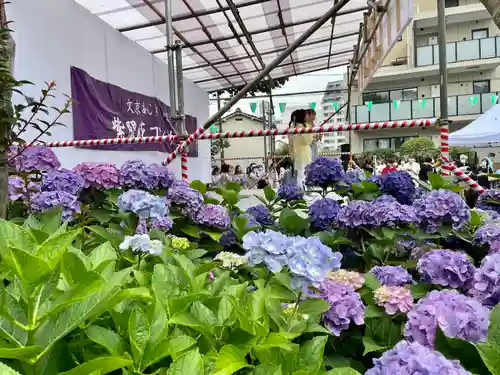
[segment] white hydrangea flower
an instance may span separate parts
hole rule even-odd
[[[126,236],[123,242],[119,246],[120,250],[125,250],[132,249],[132,251],[137,252],[148,253],[154,255],[161,255],[163,248],[163,243],[158,240],[151,240],[148,234],[138,234],[133,236]]]
[[[222,262],[222,267],[225,268],[235,271],[237,268],[243,265],[247,264],[248,261],[246,256],[242,256],[231,252],[221,251],[214,259]]]

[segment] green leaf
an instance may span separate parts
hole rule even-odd
[[[173,338],[169,340],[165,340],[156,345],[150,343],[146,348],[142,363],[142,368],[144,369],[156,363],[167,356],[171,356],[174,361],[181,356],[183,352],[193,346],[198,342],[189,336],[182,335]]]
[[[418,299],[423,297],[431,290],[432,286],[429,284],[424,284],[423,283],[419,284],[411,285],[410,288],[412,295],[415,299]]]
[[[117,256],[116,252],[110,242],[106,242],[95,248],[90,254],[89,257],[94,270],[95,269],[100,266],[104,263],[108,263],[116,260]]]
[[[202,232],[202,228],[198,226],[192,225],[185,225],[180,228],[182,232],[192,237],[196,238],[200,238],[200,233]]]
[[[195,180],[191,182],[189,186],[194,189],[199,191],[200,193],[204,195],[207,191],[207,187],[204,183],[199,180]]]
[[[441,188],[445,185],[445,181],[441,175],[434,173],[430,172],[432,173],[428,173],[428,178],[431,185],[434,190],[440,189]]]
[[[88,271],[87,270],[83,262],[77,254],[70,252],[66,252],[63,256],[61,264],[61,272],[64,276],[65,280],[70,284],[76,284],[85,278]]]
[[[0,363],[0,374],[5,375],[22,375],[8,366],[1,362]]]
[[[22,279],[27,281],[29,283],[35,283],[37,280],[51,272],[51,267],[45,261],[38,257],[22,250],[14,248],[12,248],[4,252],[3,257],[4,263]]]
[[[212,333],[217,323],[217,319],[212,311],[206,306],[199,301],[195,301],[192,305],[190,309],[190,313],[197,322],[201,323],[204,327]]]
[[[323,375],[361,375],[360,373],[352,368],[348,367],[340,367],[342,368],[337,368],[329,371]]]
[[[299,369],[309,371],[315,373],[321,369],[323,365],[323,355],[325,346],[329,336],[319,336],[315,337],[311,340],[307,341],[301,345],[299,355]]]
[[[500,375],[500,350],[496,347],[488,343],[480,344],[476,346],[479,353],[485,365],[488,369],[492,375]]]
[[[285,207],[281,212],[279,220],[280,225],[286,229],[289,233],[297,235],[302,234],[309,225],[308,220],[299,216],[295,211],[287,207]]]
[[[367,318],[386,317],[387,317],[387,315],[383,309],[377,306],[372,305],[368,305],[365,309],[365,313],[364,317]]]
[[[62,220],[62,214],[63,210],[61,206],[57,206],[46,210],[38,214],[39,220],[42,226],[41,228],[45,233],[52,234],[60,228]]]
[[[305,315],[320,315],[330,309],[329,303],[322,299],[314,298],[309,298],[300,302],[298,306],[298,313]]]
[[[35,357],[43,351],[43,348],[36,346],[27,346],[29,347],[13,348],[0,348],[0,358],[11,359],[15,359],[23,361],[27,361],[32,358]]]
[[[0,253],[3,254],[3,251],[10,247],[15,247],[21,249],[26,252],[32,253],[36,250],[37,244],[35,238],[24,228],[9,221],[5,220],[0,220]]]
[[[378,345],[371,337],[366,336],[362,338],[362,340],[364,347],[364,351],[363,355],[365,355],[372,352],[378,352],[376,351],[386,350],[387,348],[386,346],[382,346]]]
[[[100,326],[92,325],[87,327],[85,331],[89,339],[98,344],[104,347],[111,354],[115,356],[119,356],[124,354],[125,348],[125,343],[119,335],[115,332]]]
[[[60,373],[57,375],[86,375],[98,373],[99,375],[106,374],[119,369],[125,368],[133,364],[132,360],[126,358],[120,357],[98,357],[82,364],[72,370]]]
[[[365,320],[366,327],[366,331],[365,336],[371,337],[378,345],[382,346],[391,347],[393,346],[402,339],[402,329],[401,324],[394,321],[393,317],[388,316],[384,318],[370,318]]]
[[[293,345],[283,334],[271,332],[265,339],[256,346],[256,350],[267,350],[273,348],[280,348],[289,351],[293,351]]]
[[[214,231],[210,230],[207,230],[205,227],[203,230],[202,228],[202,233],[203,233],[209,236],[213,240],[218,242],[220,239],[223,233]]]
[[[381,287],[381,285],[374,274],[370,272],[368,272],[364,274],[364,276],[365,280],[364,285],[365,286],[371,290],[373,291]]]
[[[237,318],[237,302],[233,297],[228,295],[224,295],[221,299],[219,303],[218,310],[217,321],[218,325],[223,326],[231,326],[236,322]]]
[[[498,304],[491,310],[490,317],[490,323],[487,340],[488,343],[497,346],[498,350],[500,350],[500,304]]]
[[[281,366],[279,366],[272,364],[262,364],[258,366],[257,366],[252,374],[253,375],[283,375],[283,373],[281,369]]]
[[[197,349],[193,349],[176,359],[171,365],[168,371],[168,375],[200,375],[204,373],[204,366],[202,357]]]
[[[221,348],[218,356],[215,369],[212,375],[230,375],[238,371],[243,368],[251,366],[247,362],[245,357],[246,353],[245,353],[234,345],[226,345]]]
[[[173,359],[177,358],[181,353],[193,346],[197,344],[197,341],[191,337],[186,335],[179,335],[181,336],[174,337],[168,340],[167,349],[166,348],[167,353],[173,357]]]
[[[150,331],[149,322],[146,315],[142,309],[137,308],[132,311],[129,320],[129,339],[133,358],[136,363],[139,363],[143,356],[145,349],[150,337]]]
[[[270,202],[276,198],[276,192],[270,186],[266,186],[263,190],[266,198],[268,202]]]

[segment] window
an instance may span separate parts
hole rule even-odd
[[[474,81],[473,84],[473,94],[478,94],[489,93],[490,91],[490,82],[489,80],[485,80],[483,81]]]
[[[484,29],[480,29],[472,30],[472,39],[479,39],[488,38],[489,36],[489,29],[485,28]]]
[[[403,100],[414,100],[418,99],[418,95],[417,88],[411,88],[409,89],[404,89],[402,90],[403,96]]]
[[[459,0],[445,0],[445,6],[446,8],[459,6]]]
[[[380,103],[384,103],[389,102],[389,91],[380,91],[378,92],[364,93],[363,96],[363,102],[365,103],[370,101],[374,104]]]
[[[363,151],[372,151],[378,149],[387,149],[398,150],[404,142],[408,140],[417,137],[415,136],[408,136],[404,137],[383,138],[367,139],[363,139]]]
[[[418,95],[417,88],[406,88],[404,89],[387,91],[369,92],[363,94],[363,104],[371,100],[374,104],[391,102],[393,100],[413,100],[418,99]]]

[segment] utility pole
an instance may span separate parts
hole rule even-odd
[[[446,35],[445,1],[446,0],[437,0],[438,28],[439,63],[440,87],[440,124],[441,128],[449,129],[448,110],[448,85],[447,62]],[[446,151],[441,153],[449,160],[449,153],[446,146]]]

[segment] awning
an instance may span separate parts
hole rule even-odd
[[[262,57],[263,63],[267,65],[293,42],[334,4],[333,0],[172,0],[174,38],[183,42],[183,68],[185,77],[208,91],[241,86],[252,80],[262,68],[258,55]],[[360,24],[363,20],[363,13],[367,8],[366,0],[350,0],[340,11],[333,22],[325,24],[309,39],[271,73],[271,77],[275,79],[347,65],[353,57],[353,48],[357,43]],[[75,0],[80,4],[166,63],[165,11],[164,0]],[[251,44],[245,36],[246,30],[251,37]],[[244,26],[238,24],[237,19],[241,20]]]
[[[466,126],[458,131],[449,134],[449,144],[452,146],[483,146],[492,143],[496,143],[500,142],[500,104],[497,104]]]

